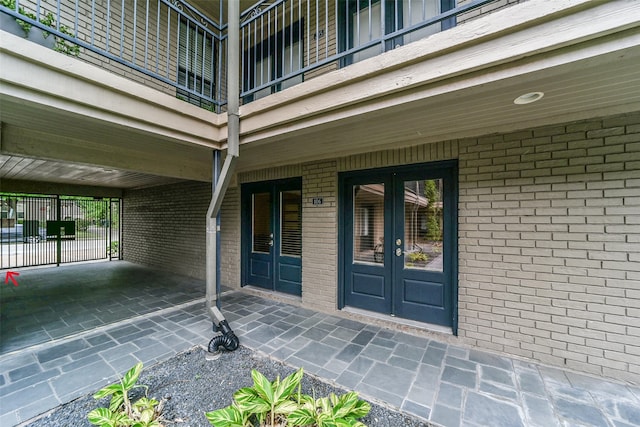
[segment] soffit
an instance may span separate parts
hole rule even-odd
[[[175,183],[182,180],[167,177],[98,166],[75,163],[29,158],[11,155],[0,155],[0,191],[13,191],[6,185],[2,185],[2,181],[12,180],[29,181],[63,184],[84,184],[95,186],[123,189],[124,188],[131,189]]]
[[[611,115],[640,111],[640,49],[635,49],[600,58],[598,62],[584,61],[568,66],[555,68],[483,84],[462,90],[445,93],[354,115],[347,115],[327,123],[320,123],[255,143],[242,145],[238,170],[245,170],[298,162],[333,158],[358,153],[400,148],[434,142],[508,132]],[[541,91],[546,94],[540,101],[527,105],[514,105],[513,100],[518,96],[532,91]]]
[[[227,23],[227,18],[226,14],[227,12],[226,5],[229,0],[190,0],[187,2],[194,6],[194,7],[208,16],[217,23]],[[241,13],[248,9],[251,9],[259,0],[231,0],[234,1],[238,1],[240,6]],[[221,17],[221,3],[223,3],[223,7],[222,14],[225,15]]]

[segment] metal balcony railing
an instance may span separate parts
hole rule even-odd
[[[217,70],[222,62],[224,49],[219,26],[187,3],[179,0],[0,0],[0,14],[3,29],[34,40],[33,33],[43,30],[45,42],[55,49],[64,53],[79,56],[84,60],[173,94],[185,100],[214,111],[219,111],[219,100],[225,97]]]
[[[262,0],[241,15],[242,78],[241,83],[241,95],[245,103],[299,83],[304,80],[334,69],[340,68],[445,30],[485,12],[480,9],[496,0],[460,0],[457,8],[454,0]]]
[[[226,102],[226,52],[227,26],[216,23],[183,0],[0,0],[0,18],[10,16],[21,28],[23,35],[34,26],[52,34],[54,49],[73,55],[79,54],[82,59],[158,88],[187,101],[216,112],[222,111]],[[436,0],[262,0],[241,14],[241,97],[245,104],[319,75],[368,58],[447,29],[504,5],[502,0],[457,0]]]

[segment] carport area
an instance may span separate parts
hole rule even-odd
[[[20,276],[13,276],[18,286],[5,282],[7,271],[2,271],[0,291],[0,356],[22,349],[67,337],[106,325],[116,323],[166,309],[175,309],[204,299],[205,285],[202,280],[145,267],[124,261],[110,261],[93,263],[71,264],[65,266],[11,270],[18,272]]]

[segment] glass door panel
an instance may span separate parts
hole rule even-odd
[[[252,251],[255,253],[269,253],[270,249],[273,244],[273,235],[271,231],[271,193],[256,193],[252,195]]]
[[[386,177],[379,179],[366,176],[360,179],[347,180],[344,193],[345,197],[345,257],[345,304],[367,310],[386,313],[391,312],[391,292],[390,267],[393,257],[387,255],[389,242],[385,242],[385,236],[389,234],[391,216],[389,210],[391,200],[389,191],[391,181]]]
[[[302,219],[301,179],[292,179],[245,184],[242,189],[242,279],[243,285],[250,285],[301,296]]]
[[[279,207],[278,212],[279,220],[276,232],[277,249],[275,268],[275,291],[296,295],[301,295],[302,267],[301,263],[302,249],[302,204],[301,191],[297,189],[288,189],[292,187],[299,188],[298,181],[282,186],[290,187],[278,192]]]
[[[444,231],[443,227],[442,202],[442,194],[443,184],[442,179],[431,179],[427,180],[404,181],[404,268],[410,268],[437,271],[441,272],[443,268],[442,255]]]
[[[384,194],[385,188],[384,183],[375,184],[357,185],[353,186],[353,216],[354,220],[353,235],[353,261],[357,262],[380,263],[384,263]]]
[[[454,303],[456,292],[456,187],[455,162],[438,163],[346,173],[341,178],[341,239],[343,259],[342,280],[344,292],[344,305],[429,323],[455,327]]]
[[[301,191],[285,191],[280,193],[280,204],[281,210],[280,215],[281,227],[280,254],[285,256],[296,257],[301,257],[302,231],[302,220],[301,197]]]

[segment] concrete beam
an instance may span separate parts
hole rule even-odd
[[[220,128],[218,115],[180,100],[173,95],[165,93],[84,62],[76,60],[6,32],[0,31],[2,42],[0,46],[0,97],[12,98],[44,107],[46,111],[59,111],[73,114],[76,121],[88,118],[111,125],[149,134],[159,138],[182,144],[193,144],[211,148],[219,148]],[[5,115],[12,117],[11,111],[3,105],[1,109],[4,122],[11,122]],[[51,123],[54,132],[56,123]]]
[[[60,195],[79,196],[109,198],[122,198],[123,193],[122,189],[103,187],[77,185],[35,181],[16,180],[0,178],[0,192],[24,193],[31,194]]]

